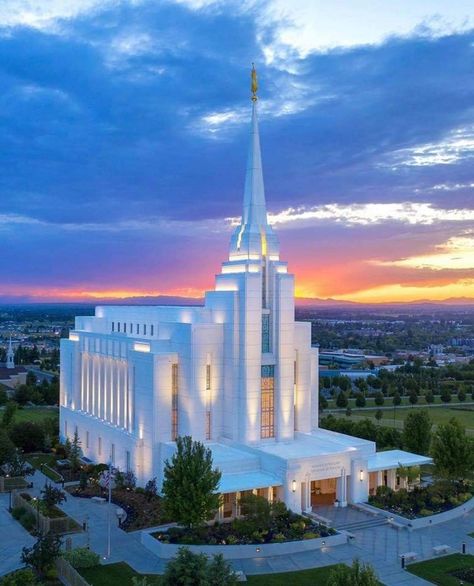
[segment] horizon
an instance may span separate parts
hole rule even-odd
[[[250,64],[255,61],[259,76],[260,133],[269,220],[281,242],[281,255],[295,276],[297,303],[351,303],[365,305],[434,303],[474,305],[474,136],[472,60],[474,49],[474,23],[466,2],[453,6],[441,1],[408,3],[387,22],[383,11],[362,0],[356,6],[335,6],[325,11],[322,2],[272,0],[249,3],[184,0],[157,5],[152,2],[81,0],[47,6],[35,0],[26,8],[8,0],[0,9],[0,75],[5,89],[2,103],[0,228],[3,244],[0,260],[0,304],[45,303],[105,303],[164,296],[196,300],[213,287],[214,275],[227,255],[230,235],[242,212],[246,155],[250,128]]]

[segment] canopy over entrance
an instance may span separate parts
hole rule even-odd
[[[368,457],[368,471],[371,472],[385,470],[395,469],[400,467],[417,466],[425,464],[430,464],[433,462],[432,458],[415,454],[401,450],[391,450],[387,451],[381,451]]]

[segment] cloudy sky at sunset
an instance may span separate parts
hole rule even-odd
[[[474,297],[474,12],[471,0],[246,0],[1,0],[0,13],[0,300],[65,300],[163,294],[199,297],[209,287],[227,254],[231,229],[241,212],[250,113],[249,69],[255,61],[260,81],[259,115],[268,211],[280,238],[282,256],[295,274],[298,296],[371,302]]]

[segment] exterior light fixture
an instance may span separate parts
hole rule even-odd
[[[293,480],[292,483],[292,492],[295,493],[296,491],[296,480]]]
[[[257,553],[260,552],[260,547],[256,547],[256,551]]]
[[[323,539],[322,544],[324,547],[326,543]]]
[[[359,476],[360,481],[362,482],[364,479],[364,473],[363,469],[360,469]]]

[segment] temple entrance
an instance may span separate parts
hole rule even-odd
[[[326,505],[332,505],[336,499],[336,478],[330,478],[321,480],[311,481],[311,506]]]

